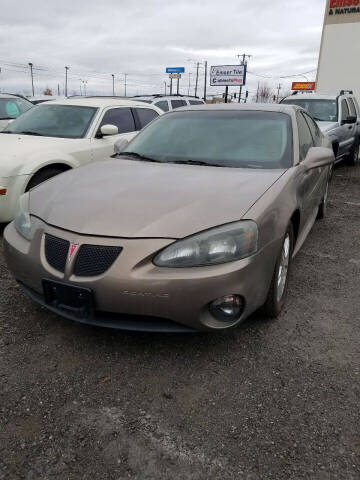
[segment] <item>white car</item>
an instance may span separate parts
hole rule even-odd
[[[0,94],[0,131],[4,129],[10,121],[16,118],[20,115],[28,110],[33,107],[33,104],[29,101],[19,96],[10,94]]]
[[[167,96],[158,94],[156,95],[148,95],[131,97],[135,100],[154,105],[159,108],[164,112],[170,111],[180,107],[189,106],[202,105],[206,103],[198,97],[194,97],[181,95],[175,95]]]
[[[10,124],[0,134],[0,223],[12,221],[17,209],[19,197],[25,192],[55,175],[90,162],[105,159],[114,154],[114,143],[121,138],[131,139],[147,124],[164,112],[154,106],[129,100],[109,98],[92,97],[94,98],[70,99],[45,103],[32,108]]]

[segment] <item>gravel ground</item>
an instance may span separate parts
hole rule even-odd
[[[360,366],[359,338],[360,328],[360,169],[341,166],[336,169],[332,186],[328,218],[317,223],[293,265],[287,307],[279,319],[271,322],[256,315],[239,328],[225,334],[199,334],[177,335],[126,333],[82,326],[61,319],[41,308],[23,296],[8,273],[0,250],[0,479],[55,480],[96,479],[201,479],[348,480],[360,478],[359,376]]]

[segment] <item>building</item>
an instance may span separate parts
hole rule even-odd
[[[352,90],[360,102],[360,0],[326,0],[326,7],[319,59],[317,77],[317,93],[336,93],[342,89],[347,90]]]

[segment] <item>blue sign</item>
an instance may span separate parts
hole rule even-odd
[[[173,74],[178,74],[185,73],[185,68],[183,67],[167,67],[166,69],[166,73],[170,74],[175,73]]]

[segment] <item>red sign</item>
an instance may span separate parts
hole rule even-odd
[[[292,85],[292,90],[305,91],[311,91],[315,90],[316,84],[316,82],[293,82]]]

